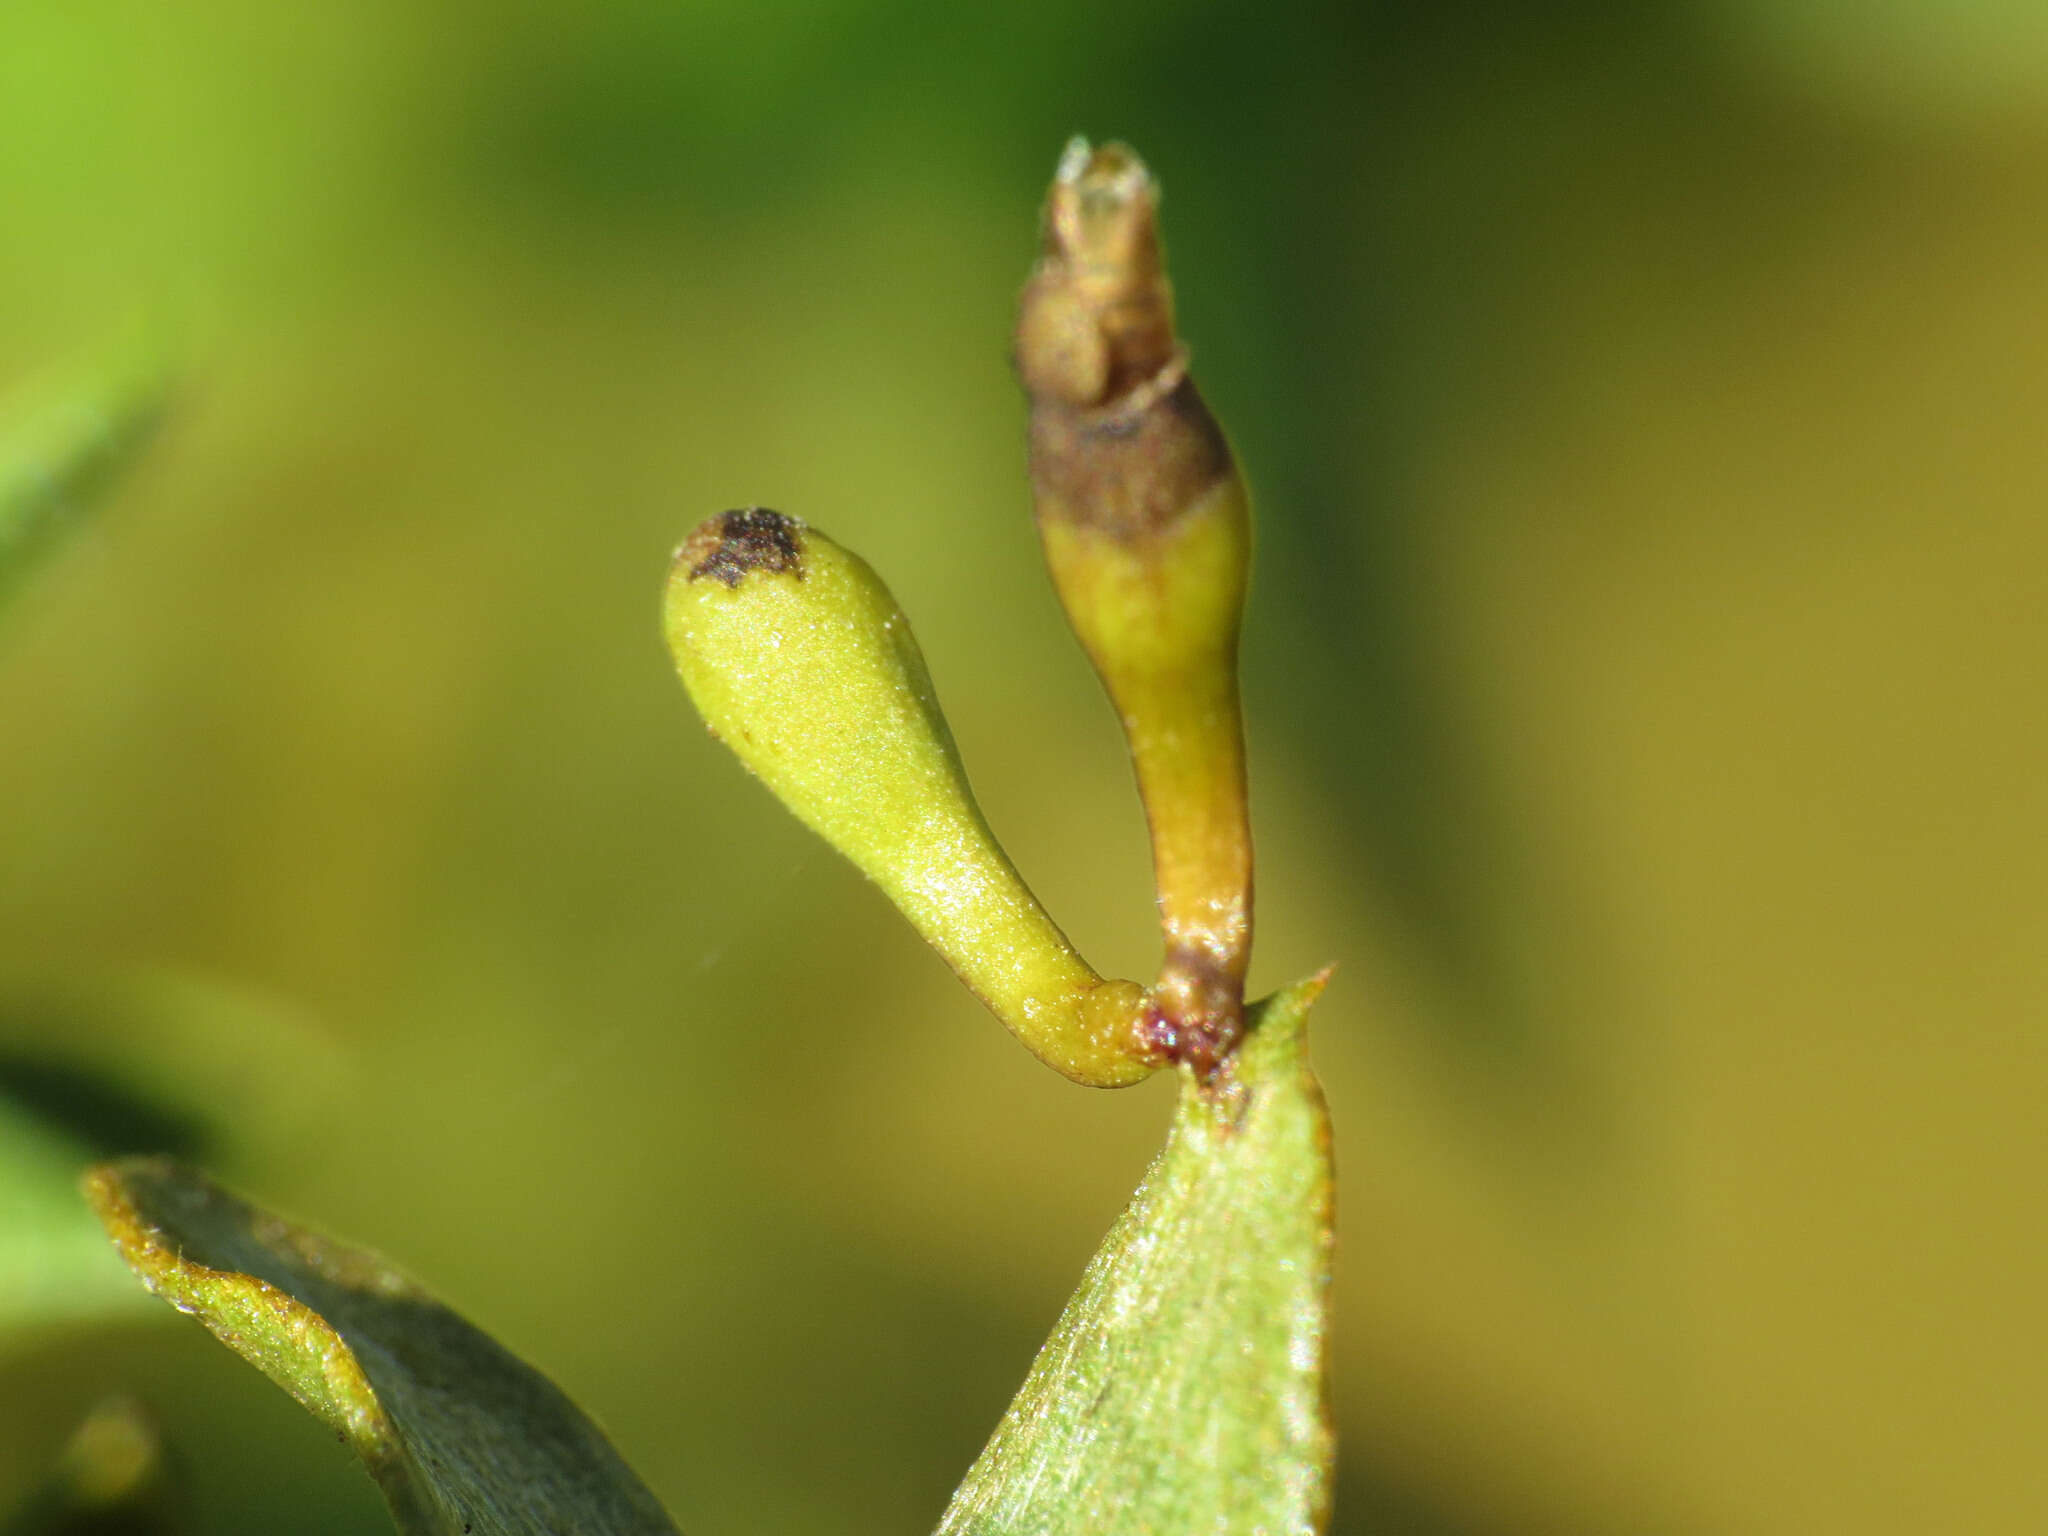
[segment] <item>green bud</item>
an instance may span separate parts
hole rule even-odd
[[[1022,1043],[1063,1074],[1086,1085],[1119,1086],[1145,1077],[1148,999],[1138,984],[1101,978],[1074,950],[1006,857],[976,804],[909,622],[883,583],[860,558],[793,517],[757,507],[712,517],[693,532],[679,551],[666,591],[665,628],[683,684],[709,727],[793,812],[868,875]]]
[[[1236,651],[1250,560],[1249,499],[1225,437],[1196,388],[1174,329],[1172,299],[1157,231],[1157,186],[1130,149],[1074,142],[1064,156],[1045,209],[1045,251],[1022,297],[1016,340],[1019,371],[1031,400],[1030,464],[1038,526],[1057,593],[1121,717],[1148,817],[1166,953],[1156,989],[1159,1049],[1204,1071],[1230,1052],[1243,1031],[1244,985],[1252,934],[1252,855]]]

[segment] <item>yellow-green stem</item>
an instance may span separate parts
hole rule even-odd
[[[1148,819],[1165,953],[1156,989],[1167,1036],[1159,1042],[1166,1052],[1201,1058],[1227,1049],[1239,1026],[1252,934],[1253,859],[1235,651],[1248,551],[1248,521],[1241,484],[1233,474],[1157,540],[1129,541],[1063,515],[1040,516],[1045,554],[1075,627],[1119,713]]]

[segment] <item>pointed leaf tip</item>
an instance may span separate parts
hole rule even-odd
[[[1187,1073],[1167,1145],[1101,1248],[995,1434],[961,1486],[939,1527],[939,1536],[1139,1536],[1196,1531],[1311,1536],[1327,1519],[1334,1448],[1325,1401],[1324,1352],[1333,1206],[1327,1116],[1304,1052],[1304,1018],[1328,973],[1276,995],[1254,1009],[1252,1029],[1234,1058],[1206,1088]]]

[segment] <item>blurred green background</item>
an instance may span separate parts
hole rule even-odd
[[[1160,173],[1185,333],[1260,491],[1262,545],[1246,657],[1261,849],[1260,988],[1339,962],[1317,1026],[1343,1178],[1334,1352],[1341,1532],[2018,1532],[2044,1529],[2048,940],[2048,9],[2011,0],[1705,0],[1662,6],[1046,4],[1007,12],[912,1],[288,5],[29,0],[0,8],[0,406],[141,338],[179,367],[171,417],[104,513],[0,618],[0,1085],[71,1129],[0,1138],[0,1510],[27,1494],[91,1404],[124,1387],[156,1407],[202,1532],[384,1530],[379,1500],[340,1446],[194,1325],[140,1303],[65,1214],[64,1179],[86,1149],[169,1141],[258,1199],[391,1255],[586,1404],[691,1533],[929,1530],[1164,1129],[1166,1086],[1088,1094],[1030,1063],[884,905],[707,742],[667,668],[655,616],[669,549],[704,514],[756,501],[806,516],[869,557],[912,612],[992,822],[1097,965],[1146,976],[1155,956],[1143,830],[1114,724],[1037,568],[1005,341],[1044,183],[1069,133],[1128,137]]]

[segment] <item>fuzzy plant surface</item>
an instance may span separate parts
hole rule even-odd
[[[1252,938],[1252,855],[1236,656],[1250,552],[1249,500],[1226,438],[1197,391],[1173,319],[1151,174],[1128,148],[1074,143],[1063,156],[1045,206],[1043,249],[1021,300],[1014,350],[1031,409],[1029,468],[1041,540],[1057,592],[1123,723],[1150,829],[1164,956],[1151,982],[1104,976],[1085,960],[1022,879],[983,818],[908,620],[874,570],[801,518],[756,506],[712,516],[683,541],[668,579],[663,623],[682,683],[710,729],[795,814],[867,874],[1023,1046],[1077,1084],[1116,1088],[1165,1070],[1179,1080],[1168,1142],[1097,1254],[1007,1413],[941,1519],[944,1536],[1158,1536],[1194,1532],[1308,1536],[1327,1524],[1332,1468],[1324,1344],[1333,1232],[1329,1123],[1306,1053],[1306,1018],[1324,976],[1248,1004],[1244,988]],[[86,1176],[88,1196],[119,1251],[150,1289],[203,1323],[350,1442],[381,1486],[400,1531],[445,1536],[668,1532],[670,1520],[597,1430],[548,1382],[382,1261],[247,1205],[187,1165],[152,1156],[102,1164]]]
[[[962,1484],[939,1530],[946,1535],[1070,1530],[1280,1532],[1313,1530],[1327,1504],[1331,1447],[1322,1368],[1331,1220],[1327,1116],[1304,1054],[1304,1018],[1324,983],[1318,976],[1258,1004],[1227,1086],[1182,1094],[1164,1149],[1101,1248],[993,1438]]]

